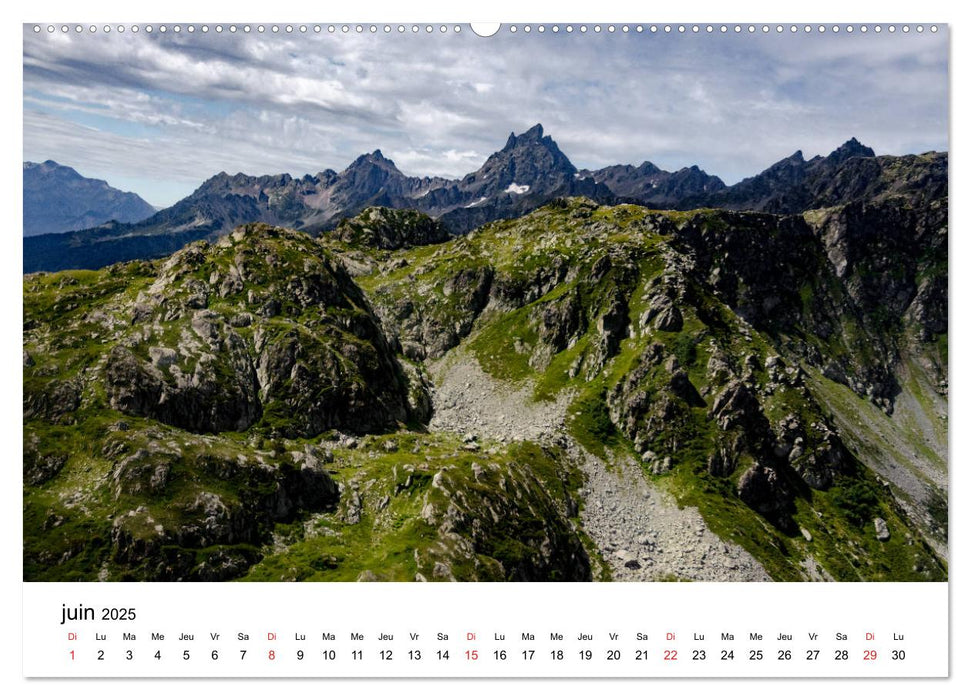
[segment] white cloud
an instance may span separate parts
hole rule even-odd
[[[882,153],[947,147],[947,32],[932,36],[810,36],[500,35],[486,42],[470,35],[285,35],[68,35],[26,32],[24,39],[25,155],[53,158],[73,166],[157,178],[171,193],[174,183],[197,183],[218,170],[258,173],[339,170],[359,154],[379,148],[408,174],[458,176],[477,168],[488,154],[501,148],[507,134],[540,122],[579,168],[649,160],[668,170],[696,163],[730,182],[751,174],[796,150],[825,153],[853,135]]]

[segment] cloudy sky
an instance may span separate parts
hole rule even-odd
[[[695,164],[731,184],[800,149],[807,155],[826,154],[853,135],[882,154],[948,149],[948,32],[845,33],[665,34],[502,32],[488,39],[464,31],[375,34],[281,33],[180,32],[36,33],[24,26],[24,160],[54,160],[123,189],[135,191],[157,207],[171,205],[217,171],[302,174],[330,168],[340,171],[359,154],[379,148],[407,174],[457,177],[478,168],[489,154],[502,147],[510,131],[521,132],[539,121],[578,168],[650,161],[668,170]]]

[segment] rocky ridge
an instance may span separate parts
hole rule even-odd
[[[946,576],[940,515],[940,437],[947,433],[938,408],[946,393],[946,200],[902,207],[889,197],[791,216],[713,211],[655,212],[633,205],[603,206],[586,199],[559,199],[519,219],[488,224],[461,238],[447,238],[437,223],[419,214],[372,208],[323,239],[263,225],[245,226],[211,244],[196,242],[165,261],[122,264],[104,270],[25,276],[24,385],[25,572],[30,579],[539,580],[718,578],[937,580]],[[908,454],[884,436],[893,426],[920,448]],[[897,468],[878,470],[881,455],[893,453]],[[865,413],[873,430],[854,427]]]

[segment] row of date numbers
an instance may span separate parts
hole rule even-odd
[[[678,649],[668,649],[651,654],[646,650],[635,650],[631,656],[637,661],[646,661],[650,658],[657,657],[666,662],[676,662],[682,660]],[[373,658],[387,662],[401,658],[390,649],[376,651]],[[761,649],[748,649],[747,661],[757,662],[771,658]],[[797,658],[790,649],[778,649],[775,656],[776,661],[790,661]],[[711,656],[721,661],[734,661],[736,657],[734,649],[722,649],[719,654]],[[693,649],[688,657],[692,661],[705,661],[709,659],[708,652],[703,649]],[[619,661],[623,658],[621,649],[609,649],[604,652],[604,661]],[[551,661],[564,661],[570,657],[562,648],[548,651]],[[848,649],[833,650],[833,661],[848,661],[852,658]],[[513,656],[503,649],[492,650],[493,661],[509,661]],[[336,650],[326,649],[319,652],[322,661],[336,661],[339,655]],[[804,658],[807,662],[818,661],[821,655],[821,649],[806,649]],[[894,649],[889,651],[889,658],[894,661],[903,661],[907,658],[905,649]],[[409,661],[422,661],[424,657],[420,649],[407,650],[405,657]],[[862,660],[866,662],[876,661],[879,655],[876,649],[862,650]],[[595,657],[593,650],[577,650],[577,656],[580,661],[593,661]],[[436,650],[431,658],[440,661],[448,661],[452,658],[449,650]],[[523,661],[532,661],[539,658],[533,648],[519,651]],[[469,661],[480,661],[479,649],[464,650],[464,660]],[[224,657],[220,650],[216,649],[200,656],[211,661],[218,661]],[[349,650],[351,661],[361,661],[365,659],[364,649]],[[268,649],[266,653],[266,660],[273,661],[283,658],[283,654],[274,649]],[[298,661],[304,661],[309,657],[301,648],[291,654]],[[183,650],[181,655],[175,654],[177,658],[188,661],[194,658],[191,650]],[[124,650],[123,660],[135,661],[135,650]],[[106,650],[98,649],[94,658],[99,661],[107,661]],[[158,649],[150,656],[157,661],[163,660],[162,650]],[[239,660],[245,662],[249,649],[238,650]],[[80,655],[74,650],[69,650],[70,660],[77,660]]]

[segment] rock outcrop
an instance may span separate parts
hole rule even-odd
[[[128,414],[150,418],[194,432],[243,431],[257,425],[272,434],[311,437],[333,427],[356,433],[393,428],[410,420],[427,420],[420,401],[410,404],[409,382],[367,301],[342,266],[305,235],[255,224],[238,230],[215,245],[194,244],[162,264],[156,280],[133,300],[131,318],[138,323],[105,353],[104,385],[111,407]]]
[[[24,277],[24,571],[27,579],[262,580],[577,580],[700,575],[709,556],[726,572],[740,549],[757,562],[732,578],[939,580],[946,577],[943,478],[929,466],[947,429],[947,205],[886,182],[869,200],[791,215],[727,211],[656,212],[633,205],[602,206],[589,199],[560,198],[522,218],[494,223],[455,238],[423,214],[371,207],[324,238],[254,223],[211,243],[194,242],[164,261],[122,264],[101,270]],[[669,492],[673,508],[691,509],[691,538],[612,533],[619,523],[645,523],[633,490],[622,498],[590,490],[624,482]],[[512,140],[489,164],[494,177],[520,178],[519,160],[543,149],[548,167],[575,175],[538,130]],[[347,182],[403,189],[382,155],[373,154],[356,165]],[[877,159],[851,144],[830,158],[838,171]],[[652,544],[685,542],[685,567],[654,558]],[[794,161],[776,173],[778,180],[804,187],[806,169]],[[638,478],[606,478],[618,461]],[[519,179],[510,179],[508,198],[527,197]],[[216,189],[249,186],[230,177]]]

